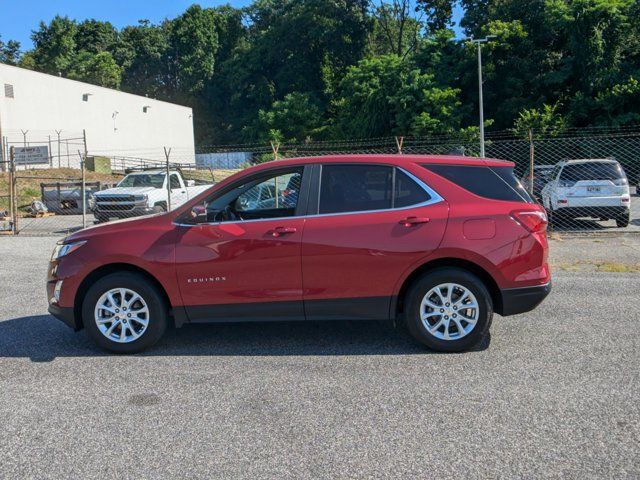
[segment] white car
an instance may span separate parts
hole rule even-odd
[[[620,164],[612,159],[580,159],[562,161],[557,164],[550,176],[550,180],[542,190],[542,202],[550,217],[554,221],[587,217],[595,218],[603,220],[615,219],[617,227],[627,227],[630,220],[630,193],[628,181],[625,173]]]

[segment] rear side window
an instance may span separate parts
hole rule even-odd
[[[387,209],[391,208],[392,202],[392,167],[377,165],[323,165],[321,179],[319,209],[319,214],[365,211]]]
[[[453,182],[472,193],[482,197],[497,200],[534,203],[526,190],[515,176],[511,167],[504,167],[473,166],[459,165],[429,164],[423,166],[429,170]]]
[[[432,197],[419,185],[407,175],[399,169],[395,169],[395,176],[394,201],[393,208],[402,208],[426,202]]]

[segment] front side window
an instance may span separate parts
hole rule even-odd
[[[302,180],[303,170],[302,166],[285,170],[280,170],[276,173],[266,174],[255,179],[238,184],[234,187],[221,193],[217,192],[210,198],[192,208],[189,219],[184,219],[191,223],[210,223],[291,217],[296,215]]]
[[[378,165],[323,165],[320,188],[319,213],[323,214],[379,210],[392,208],[392,179],[393,167]]]
[[[156,173],[152,174],[131,174],[125,177],[118,185],[118,187],[147,187],[162,188],[164,183],[165,175],[164,173]]]
[[[180,182],[178,176],[175,174],[171,174],[170,179],[170,187],[172,190],[175,189],[179,189],[180,187]]]
[[[240,195],[235,202],[235,210],[239,212],[247,212],[261,210],[282,210],[295,209],[297,205],[299,191],[301,184],[302,174],[298,172],[293,172],[270,178],[252,187]]]

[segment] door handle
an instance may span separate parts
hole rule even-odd
[[[399,222],[402,225],[406,227],[410,227],[421,224],[427,223],[431,220],[430,219],[426,217],[419,217],[411,216],[404,219]]]
[[[270,230],[266,233],[274,237],[278,237],[282,235],[297,233],[297,229],[294,227],[277,227],[272,230]]]

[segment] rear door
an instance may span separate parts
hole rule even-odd
[[[312,215],[308,215],[303,236],[302,258],[304,300],[306,319],[317,320],[336,318],[347,319],[388,319],[390,305],[397,283],[407,269],[436,249],[442,240],[448,215],[448,206],[435,192],[411,174],[393,166],[378,164],[347,164],[329,163],[317,166],[314,182],[315,187],[309,201]]]

